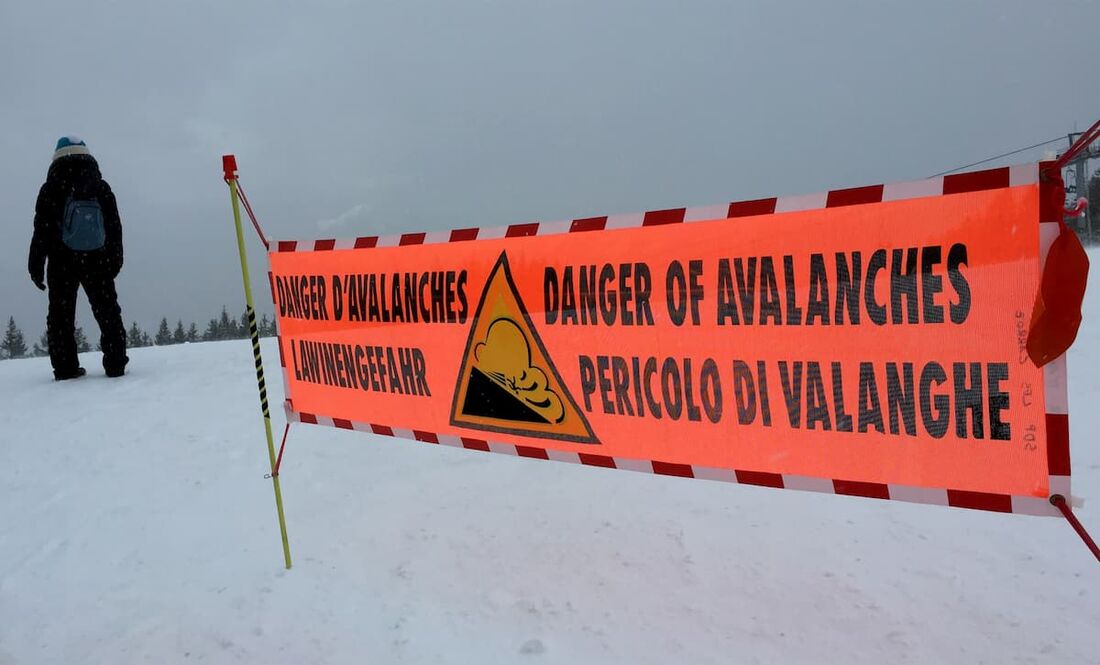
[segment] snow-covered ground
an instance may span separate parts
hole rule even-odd
[[[284,571],[249,344],[243,341],[132,351],[132,373],[122,381],[102,378],[96,354],[83,358],[91,374],[78,382],[53,383],[45,359],[0,362],[0,665],[120,663],[991,663],[1100,663],[1100,567],[1064,521],[740,486],[535,461],[306,426],[294,428],[281,475],[295,567]],[[1071,358],[1071,415],[1076,493],[1087,501],[1078,515],[1100,536],[1100,289],[1094,284],[1087,297],[1086,322]],[[275,404],[282,381],[270,376]],[[263,346],[272,371],[275,346]]]

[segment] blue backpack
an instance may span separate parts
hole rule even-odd
[[[62,241],[68,248],[77,251],[93,251],[104,247],[106,236],[102,211],[98,200],[75,199],[70,196],[66,204],[62,219],[61,232]]]

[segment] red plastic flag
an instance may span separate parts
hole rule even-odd
[[[1088,257],[1077,236],[1064,222],[1063,213],[1065,191],[1059,170],[1047,164],[1040,174],[1041,183],[1040,218],[1042,222],[1058,222],[1059,233],[1049,250],[1043,270],[1040,289],[1033,311],[1027,343],[1028,354],[1037,367],[1041,367],[1062,355],[1074,342],[1082,319],[1081,308],[1086,286],[1089,267]]]

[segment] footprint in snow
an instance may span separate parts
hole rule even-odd
[[[536,655],[544,653],[546,649],[543,643],[537,639],[531,639],[524,643],[519,652],[524,655]]]

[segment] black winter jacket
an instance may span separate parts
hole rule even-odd
[[[45,264],[48,258],[53,269],[79,269],[83,272],[90,271],[115,277],[122,268],[123,260],[122,229],[116,199],[109,185],[102,177],[96,160],[91,155],[70,155],[56,159],[50,166],[46,181],[41,188],[37,199],[33,233],[28,260],[28,269],[32,278],[39,283],[43,280]],[[97,199],[102,210],[105,228],[105,244],[103,248],[88,252],[76,252],[65,246],[61,239],[61,220],[69,196],[80,199]]]

